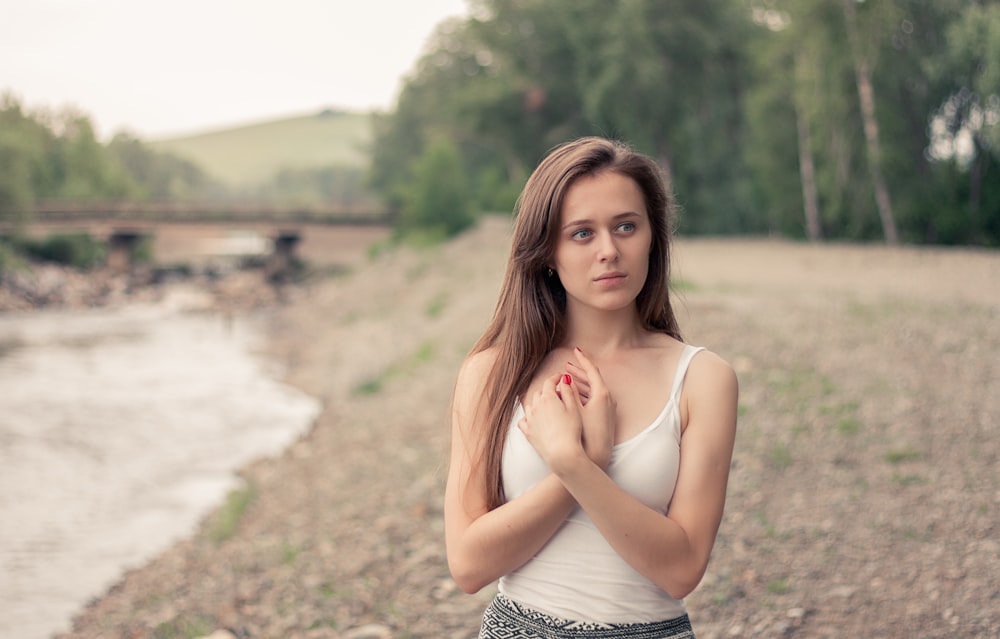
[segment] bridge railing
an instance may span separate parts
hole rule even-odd
[[[311,205],[265,202],[220,201],[45,201],[37,203],[28,214],[29,223],[101,221],[125,221],[159,223],[288,223],[326,225],[390,225],[394,219],[382,204],[370,201],[332,202]]]

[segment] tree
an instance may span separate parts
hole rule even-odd
[[[868,152],[868,164],[879,213],[886,241],[890,244],[898,244],[898,233],[893,213],[890,193],[882,172],[882,160],[881,145],[875,109],[875,97],[868,57],[863,49],[858,29],[855,7],[856,0],[841,0],[848,39],[853,56],[859,100]]]
[[[1000,4],[967,4],[945,32],[945,54],[933,60],[930,73],[933,77],[949,80],[949,93],[934,115],[930,154],[939,162],[954,162],[965,176],[967,199],[964,207],[965,219],[956,220],[949,226],[966,229],[964,240],[979,243],[1000,243],[1000,149]]]
[[[400,230],[405,234],[414,234],[449,237],[467,228],[475,221],[459,154],[452,144],[444,140],[438,140],[426,149],[415,165],[414,178],[404,191],[400,222]]]

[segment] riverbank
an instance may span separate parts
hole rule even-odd
[[[677,278],[682,326],[689,342],[709,346],[735,365],[741,380],[740,425],[726,513],[709,573],[687,603],[700,638],[844,636],[997,637],[1000,631],[995,575],[1000,573],[1000,476],[1000,393],[995,392],[1000,344],[1000,255],[978,251],[803,245],[778,241],[682,241],[677,245]],[[491,314],[509,240],[508,222],[489,218],[476,230],[441,248],[391,250],[344,276],[314,281],[271,316],[267,353],[288,368],[287,381],[320,399],[324,407],[312,430],[280,456],[250,464],[242,475],[252,490],[240,508],[223,508],[192,536],[124,578],[79,615],[64,639],[200,637],[223,630],[238,638],[473,637],[491,588],[469,597],[452,585],[445,562],[441,505],[448,453],[448,404],[456,370]],[[240,515],[228,536],[213,535],[219,517]]]
[[[189,302],[201,307],[231,312],[258,309],[276,305],[291,288],[273,285],[262,268],[239,268],[233,267],[194,270],[190,268],[154,270],[148,267],[129,272],[121,272],[106,268],[84,271],[56,264],[39,262],[22,269],[0,274],[0,312],[28,312],[47,309],[76,310],[124,306],[130,304],[154,304],[177,296],[179,291],[195,294],[198,299]]]

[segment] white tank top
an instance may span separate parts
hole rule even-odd
[[[499,591],[509,598],[550,615],[572,620],[611,623],[651,622],[672,619],[685,614],[685,606],[635,570],[616,553],[583,510],[577,507],[552,537],[530,561],[499,580]],[[607,472],[620,487],[649,507],[666,514],[673,494],[678,474],[681,436],[679,403],[685,375],[692,358],[703,348],[686,345],[678,363],[671,392],[663,409],[652,423],[635,436],[614,446]],[[518,402],[503,452],[502,465],[504,491],[508,500],[515,499],[550,474],[547,466],[518,428],[517,423],[524,415],[523,406]]]

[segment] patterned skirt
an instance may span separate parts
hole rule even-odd
[[[485,611],[478,639],[694,639],[694,634],[687,615],[666,621],[610,624],[566,620],[541,613],[498,594]]]

